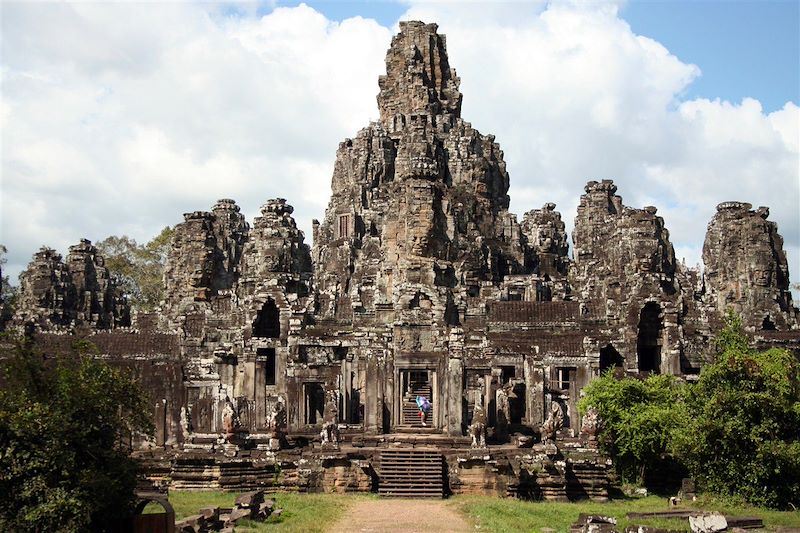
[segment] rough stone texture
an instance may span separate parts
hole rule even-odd
[[[61,332],[35,336],[50,351],[65,351],[79,326],[87,326],[102,355],[115,364],[132,367],[150,392],[155,406],[156,439],[141,446],[179,450],[170,467],[174,487],[247,489],[270,486],[279,467],[282,485],[293,490],[376,490],[371,460],[388,446],[427,446],[448,452],[450,491],[494,492],[558,499],[607,497],[608,463],[593,447],[582,448],[577,435],[597,436],[597,421],[582,420],[575,406],[583,386],[611,367],[624,374],[671,373],[691,379],[710,355],[711,341],[729,304],[742,313],[758,347],[780,346],[800,352],[800,328],[788,291],[788,272],[779,234],[763,209],[753,212],[747,204],[724,203],[710,225],[704,255],[706,274],[677,262],[665,223],[654,207],[625,207],[612,180],[589,181],[580,200],[573,236],[573,260],[563,220],[552,202],[524,214],[521,224],[509,210],[509,178],[501,149],[492,135],[480,133],[461,117],[462,93],[435,24],[403,23],[386,56],[387,74],[379,79],[379,119],[339,145],[333,172],[331,198],[322,220],[313,222],[313,250],[308,247],[285,199],[267,200],[251,227],[232,200],[219,200],[209,211],[188,212],[177,226],[165,273],[165,299],[158,315],[139,315],[128,329],[126,309],[89,241],[72,248],[66,263],[52,250],[42,249],[24,274],[17,328]],[[413,399],[422,394],[433,403],[424,428],[419,424]],[[544,424],[547,444],[538,444]]]
[[[717,205],[717,211],[709,224],[703,249],[703,261],[706,267],[706,279],[710,295],[718,309],[732,308],[741,315],[744,325],[751,330],[785,330],[797,323],[797,313],[792,304],[792,298],[789,289],[789,270],[783,247],[783,239],[778,233],[776,224],[768,219],[769,209],[764,206],[752,211],[752,204],[740,202],[725,202]]]
[[[573,237],[574,245],[574,286],[578,299],[587,306],[596,305],[605,316],[605,328],[610,347],[625,356],[625,368],[630,371],[652,371],[675,374],[680,372],[680,335],[678,324],[682,294],[676,271],[677,267],[673,249],[663,219],[656,215],[657,209],[651,206],[640,209],[623,206],[621,195],[616,195],[617,188],[610,179],[599,182],[591,181],[587,184],[578,209]],[[652,360],[645,363],[640,345],[642,329],[648,327],[646,343],[652,348]],[[645,306],[649,307],[649,321],[645,319]]]
[[[78,244],[70,247],[66,262],[54,250],[44,247],[34,255],[32,263],[20,276],[20,291],[15,322],[30,329],[46,331],[74,329],[75,325],[99,329],[108,329],[130,325],[130,311],[124,297],[111,279],[102,257],[90,241],[84,239]]]
[[[695,516],[689,516],[689,523],[692,533],[714,533],[726,530],[728,526],[728,524],[725,516],[719,513],[711,513]]]

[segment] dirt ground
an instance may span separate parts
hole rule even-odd
[[[379,499],[358,502],[329,532],[334,533],[382,533],[386,532],[401,533],[422,533],[426,532],[447,533],[464,533],[472,530],[466,521],[442,500],[406,499]]]

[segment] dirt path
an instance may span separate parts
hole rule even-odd
[[[442,500],[406,499],[379,499],[358,501],[341,520],[330,529],[330,533],[381,533],[385,532],[402,533],[422,533],[426,532],[445,533],[464,533],[472,531],[466,520]]]

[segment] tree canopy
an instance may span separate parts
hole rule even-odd
[[[13,314],[17,291],[16,287],[11,286],[8,275],[2,273],[3,266],[7,263],[6,255],[7,249],[4,245],[0,244],[0,331],[2,331],[6,322],[10,320]]]
[[[109,236],[96,244],[97,249],[104,257],[106,266],[117,283],[125,293],[133,308],[142,311],[153,311],[159,304],[163,297],[164,284],[163,279],[164,269],[174,233],[174,229],[166,226],[161,232],[146,244],[141,245],[127,236]]]
[[[591,405],[598,410],[605,428],[600,440],[602,448],[612,456],[625,481],[641,481],[645,470],[667,455],[686,467],[703,488],[714,493],[735,496],[754,504],[782,508],[800,505],[800,364],[795,356],[785,350],[775,349],[759,352],[751,347],[737,316],[730,314],[723,329],[717,337],[715,360],[702,368],[698,381],[693,384],[684,384],[669,376],[652,376],[644,380],[630,378],[616,379],[610,372],[591,382],[584,390],[585,396],[578,404],[583,412]]]
[[[730,315],[724,330],[717,338],[717,355],[714,363],[703,368],[698,382],[690,388],[686,398],[686,406],[690,415],[676,434],[674,448],[693,474],[707,489],[716,493],[736,495],[756,504],[784,508],[790,503],[800,506],[800,365],[795,357],[785,350],[773,349],[761,352],[750,348],[738,317]]]
[[[2,367],[0,374],[0,531],[119,531],[120,523],[133,509],[137,467],[129,455],[129,439],[133,431],[152,435],[152,423],[147,398],[130,376],[93,357],[93,346],[86,342],[77,343],[71,354],[58,357],[46,357],[33,350],[27,341],[17,340],[4,336],[0,341],[2,345]]]
[[[614,378],[613,369],[591,382],[584,390],[585,395],[579,402],[579,409],[585,411],[590,406],[595,407],[603,422],[603,431],[600,437],[601,448],[615,458],[615,464],[624,481],[641,483],[647,470],[659,463],[670,448],[673,433],[684,415],[681,399],[685,386],[673,376],[653,375],[643,380],[629,378],[623,379]]]

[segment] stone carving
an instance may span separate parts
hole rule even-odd
[[[339,443],[339,439],[338,418],[339,414],[338,401],[338,393],[335,391],[328,391],[326,395],[327,399],[324,409],[321,437],[323,446],[327,446],[338,447]]]
[[[496,392],[496,398],[495,402],[496,412],[496,421],[495,438],[500,442],[506,442],[508,438],[509,427],[511,419],[510,399],[515,398],[512,384],[508,383],[500,387]]]
[[[313,248],[309,248],[286,199],[268,199],[250,225],[232,199],[221,199],[208,209],[186,213],[176,226],[164,273],[165,297],[159,312],[129,321],[127,307],[103,261],[87,240],[70,249],[66,262],[54,250],[42,249],[22,276],[18,312],[10,326],[30,333],[49,350],[71,344],[78,329],[96,343],[104,358],[122,366],[135,366],[146,387],[166,403],[158,422],[163,440],[210,451],[209,434],[221,429],[230,438],[240,430],[268,430],[272,449],[304,440],[282,438],[321,427],[325,446],[338,445],[338,422],[348,425],[347,439],[363,443],[364,436],[411,430],[402,423],[415,411],[408,399],[425,394],[436,406],[438,430],[461,438],[469,405],[477,405],[468,432],[474,446],[484,446],[489,428],[502,442],[541,430],[547,453],[558,454],[553,440],[575,408],[579,392],[599,370],[630,374],[665,373],[693,376],[705,362],[727,307],[738,309],[759,344],[800,350],[800,325],[788,291],[788,268],[781,238],[766,209],[735,202],[721,204],[708,229],[704,251],[705,273],[677,262],[666,224],[654,206],[626,207],[612,180],[589,181],[582,192],[572,235],[572,260],[565,225],[555,205],[541,198],[542,207],[524,214],[520,223],[509,209],[509,178],[503,151],[493,135],[479,132],[461,116],[463,96],[437,25],[403,21],[386,54],[386,75],[379,78],[378,120],[341,142],[335,154],[329,203],[320,221],[313,221]],[[592,441],[593,417],[585,416],[584,431]],[[526,426],[519,436],[512,418]],[[239,451],[228,441],[227,453]]]
[[[557,402],[552,402],[548,416],[542,425],[540,430],[542,442],[546,444],[554,444],[556,439],[557,433],[562,429],[564,420],[562,410],[560,406]]]
[[[725,202],[717,205],[717,211],[709,224],[703,249],[703,261],[706,266],[705,277],[713,303],[722,313],[730,307],[741,315],[745,327],[754,330],[786,329],[797,322],[797,313],[792,304],[792,297],[789,288],[788,265],[783,248],[783,240],[777,232],[777,225],[768,219],[769,209],[763,206],[753,211],[751,204],[740,202]]]
[[[586,435],[590,446],[596,446],[599,432],[601,428],[601,420],[597,411],[594,407],[589,407],[583,417],[581,424],[581,434]]]
[[[64,330],[71,331],[77,326],[105,329],[130,325],[130,311],[123,295],[110,275],[104,261],[90,241],[82,239],[79,244],[70,247],[66,261],[52,249],[44,247],[36,253],[29,268],[20,275],[20,288],[18,310],[14,319],[17,324],[24,324],[41,331]]]
[[[486,448],[486,415],[482,405],[476,405],[474,410],[472,423],[469,427],[469,435],[472,439],[471,447],[475,448]]]
[[[234,406],[230,399],[226,397],[225,401],[225,405],[222,412],[222,423],[224,440],[228,443],[232,443],[241,426],[238,415]]]
[[[267,417],[266,424],[270,434],[269,449],[273,451],[279,450],[281,446],[281,442],[285,439],[287,421],[285,404],[282,398],[279,397],[272,405],[272,408]]]

